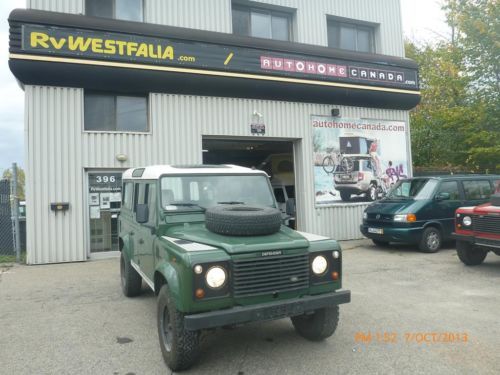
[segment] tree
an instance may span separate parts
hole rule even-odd
[[[26,200],[25,199],[25,173],[23,169],[19,167],[17,167],[17,175],[18,179],[17,188],[17,196],[20,201]],[[7,180],[12,181],[12,170],[10,169],[6,169],[3,173],[2,178]]]
[[[406,42],[406,56],[416,60],[420,67],[420,80],[422,95],[421,104],[411,113],[413,158],[415,166],[425,166],[483,172],[500,171],[500,117],[498,64],[500,44],[497,40],[499,33],[499,0],[447,0],[444,8],[447,13],[448,24],[452,27],[453,40],[419,46],[411,42]]]

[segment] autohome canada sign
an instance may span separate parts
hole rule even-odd
[[[284,58],[261,56],[261,68],[266,70],[292,72],[303,73],[303,74],[325,76],[338,77],[367,80],[375,82],[395,82],[403,84],[415,84],[415,81],[405,80],[404,73],[400,72],[385,70],[333,64],[301,60],[296,60]]]
[[[78,63],[83,60],[98,60],[99,65],[119,66],[125,64],[157,65],[168,67],[173,71],[200,74],[209,71],[217,75],[248,78],[258,75],[274,76],[276,80],[283,79],[304,79],[312,81],[325,81],[412,90],[418,90],[417,70],[385,64],[352,61],[314,56],[279,52],[260,49],[175,39],[170,39],[120,33],[31,24],[23,24],[22,29],[22,43],[17,52],[33,55],[41,55],[42,60]],[[11,46],[11,51],[17,49]]]

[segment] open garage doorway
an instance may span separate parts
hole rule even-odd
[[[278,202],[282,215],[285,224],[295,229],[296,218],[295,185],[294,146],[293,141],[244,139],[212,138],[203,138],[202,144],[203,150],[203,164],[232,164],[265,171],[271,178],[271,182],[275,196]]]

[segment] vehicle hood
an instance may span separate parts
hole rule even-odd
[[[281,250],[299,248],[307,248],[309,244],[305,237],[287,227],[282,225],[280,231],[273,234],[261,236],[227,236],[214,233],[206,229],[204,223],[191,223],[193,224],[172,227],[167,230],[166,236],[192,242],[199,243],[223,249],[229,254],[233,254],[266,250]]]
[[[413,206],[415,205],[416,201],[412,199],[399,200],[395,200],[383,199],[372,204],[366,208],[366,213],[389,214],[406,213],[410,211]]]
[[[473,213],[478,214],[482,214],[495,213],[500,214],[500,208],[499,206],[495,206],[490,203],[486,203],[475,207],[474,206]]]

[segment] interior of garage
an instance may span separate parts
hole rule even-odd
[[[295,175],[294,160],[293,141],[269,140],[252,139],[204,138],[202,143],[203,151],[203,164],[232,164],[265,171],[270,177],[274,192],[282,212],[285,224],[295,227]]]

